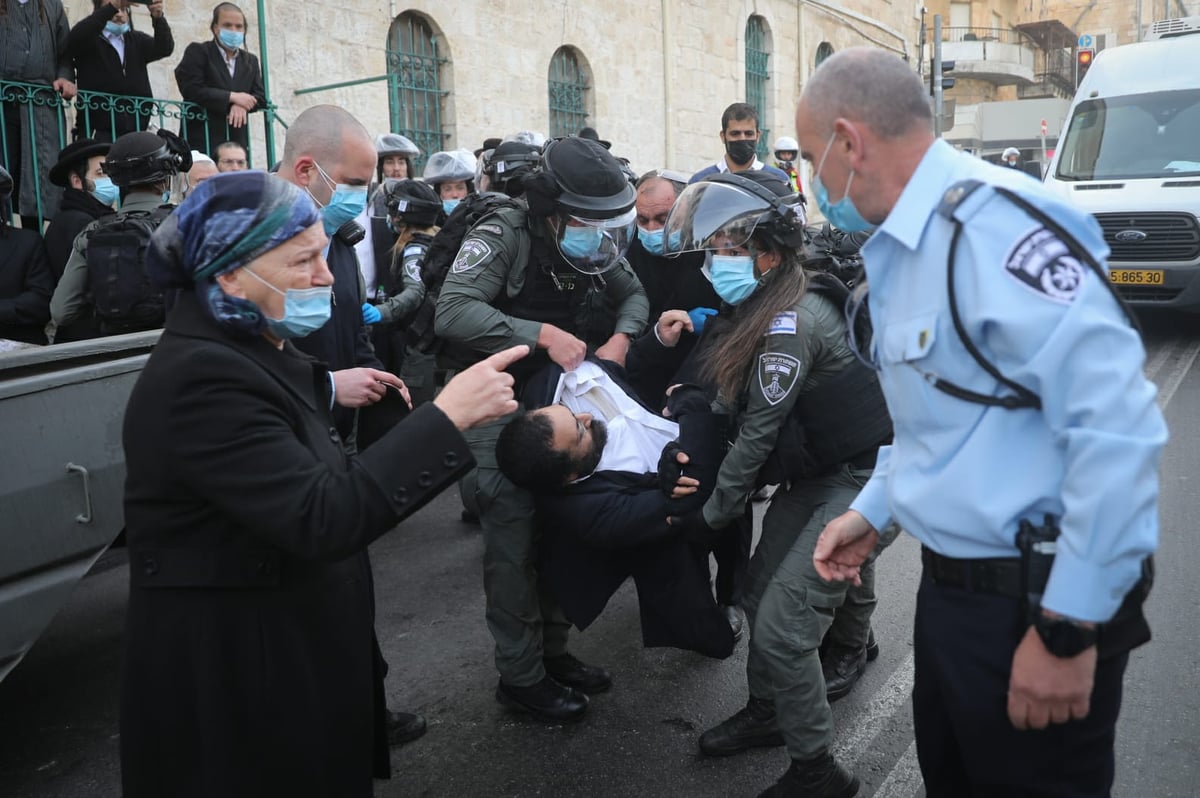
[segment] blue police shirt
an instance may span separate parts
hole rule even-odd
[[[985,184],[960,203],[954,215],[963,222],[955,271],[957,305],[969,338],[1001,374],[1040,395],[1043,408],[1010,410],[971,403],[939,391],[930,383],[933,375],[982,394],[1012,393],[983,370],[961,343],[951,320],[947,287],[947,259],[953,223],[936,211],[950,186],[968,178],[1010,188],[1054,219],[1105,266],[1108,249],[1095,219],[1059,201],[1020,172],[993,166],[938,141],[930,147],[886,220],[863,248],[874,337],[871,347],[894,424],[894,444],[882,450],[873,477],[853,504],[878,530],[894,519],[933,551],[954,558],[1016,557],[1015,537],[1020,519],[1040,523],[1047,512],[1059,517],[1062,532],[1043,606],[1074,619],[1099,622],[1109,619],[1140,574],[1140,561],[1157,547],[1158,464],[1168,434],[1156,400],[1156,389],[1143,375],[1145,353],[1140,338],[1097,275],[1070,256],[1064,245],[1037,220]]]

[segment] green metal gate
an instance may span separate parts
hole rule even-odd
[[[748,18],[745,34],[745,66],[746,102],[754,107],[758,111],[760,132],[757,151],[759,157],[765,160],[769,145],[769,122],[767,114],[769,108],[767,90],[769,55],[769,46],[768,33],[764,18],[756,15]]]
[[[549,106],[550,121],[549,132],[550,137],[574,135],[587,124],[586,93],[590,90],[585,73],[574,50],[569,47],[561,47],[554,54],[551,61],[548,78]]]
[[[437,37],[429,23],[418,14],[406,12],[393,21],[389,34],[387,57],[391,130],[409,138],[422,150],[414,165],[420,171],[431,153],[443,150],[448,135],[444,132],[442,120],[444,99],[449,92],[441,90],[441,69],[449,60],[439,55]]]

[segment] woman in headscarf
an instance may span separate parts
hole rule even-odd
[[[460,476],[473,462],[460,430],[515,410],[510,377],[501,370],[527,348],[515,347],[450,383],[436,401],[418,409],[358,457],[347,458],[331,419],[332,384],[326,367],[302,354],[288,341],[320,326],[329,314],[331,276],[322,254],[327,239],[314,203],[290,184],[257,171],[219,175],[198,186],[155,233],[146,264],[155,284],[178,295],[163,332],[130,397],[123,431],[127,468],[125,507],[131,582],[123,679],[121,750],[124,796],[372,796],[375,755],[382,741],[380,674],[373,664],[371,583],[365,547]]]

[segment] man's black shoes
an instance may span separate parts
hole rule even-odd
[[[865,670],[867,663],[876,660],[879,655],[879,646],[871,629],[866,644],[863,648],[856,650],[826,642],[821,653],[822,668],[826,685],[827,701],[833,702],[848,695]]]
[[[547,657],[543,660],[546,673],[560,684],[588,694],[595,694],[605,692],[611,688],[612,682],[610,675],[602,668],[585,664],[569,653],[565,653],[555,657]]]
[[[497,688],[496,697],[499,702],[513,711],[530,715],[540,721],[551,723],[560,723],[576,721],[583,717],[588,705],[588,699],[586,695],[570,687],[562,685],[553,678],[547,676],[532,686],[522,687],[510,686],[501,681]]]
[[[778,726],[773,701],[760,699],[750,696],[747,706],[722,723],[703,733],[699,739],[699,746],[703,754],[710,756],[729,756],[754,747],[776,747],[785,744]]]
[[[852,798],[858,794],[860,783],[858,779],[843,767],[826,751],[813,758],[805,760],[793,760],[788,770],[778,782],[760,794],[758,798]]]
[[[395,712],[388,710],[386,724],[388,739],[390,746],[398,746],[415,740],[424,735],[427,729],[427,724],[425,718],[416,714],[404,712]]]

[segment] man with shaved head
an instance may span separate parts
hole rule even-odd
[[[364,287],[354,247],[354,220],[365,207],[367,188],[375,173],[377,156],[372,137],[355,117],[338,106],[320,105],[303,111],[288,129],[278,176],[304,190],[320,208],[325,232],[330,238],[325,256],[335,280],[331,319],[315,333],[293,340],[297,347],[327,364],[332,374],[335,428],[349,451],[355,450],[355,411],[380,401],[391,386],[405,394],[406,390],[398,377],[384,370],[372,347],[364,317]],[[425,734],[426,722],[420,715],[385,710],[382,680],[387,668],[376,643],[376,661],[378,666],[377,709],[387,714],[376,725],[386,725],[388,742],[394,745],[413,740]],[[386,776],[389,768],[385,744],[376,750],[377,776]]]
[[[1143,376],[1144,348],[1107,276],[1107,246],[1097,223],[1016,172],[957,151],[934,137],[923,83],[901,59],[879,50],[853,48],[829,58],[813,73],[797,109],[797,130],[802,156],[814,166],[811,187],[822,212],[837,228],[875,231],[862,250],[869,288],[847,311],[870,312],[874,340],[854,342],[860,354],[877,368],[895,427],[894,443],[880,450],[875,472],[847,513],[828,523],[814,551],[814,565],[823,578],[859,580],[859,570],[886,524],[895,521],[921,541],[923,569],[914,627],[914,721],[918,754],[928,796],[1108,796],[1114,777],[1113,745],[1128,652],[1150,638],[1142,610],[1157,542],[1158,461],[1167,433],[1152,384]]]

